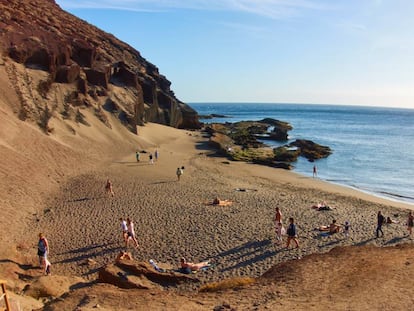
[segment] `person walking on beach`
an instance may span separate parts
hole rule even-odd
[[[288,235],[286,248],[289,248],[290,242],[292,240],[295,242],[296,246],[296,248],[299,248],[299,243],[297,237],[297,233],[296,226],[294,222],[294,218],[290,217],[289,220],[290,223],[287,230],[287,235]]]
[[[344,230],[344,234],[347,239],[349,236],[350,226],[351,226],[349,221],[345,221],[345,222],[343,226]]]
[[[180,178],[183,173],[183,169],[179,167],[178,167],[176,171],[177,179],[179,182],[180,180]]]
[[[152,164],[150,165],[154,164],[153,158],[153,154],[151,152],[149,155],[149,164]]]
[[[377,224],[376,233],[376,237],[379,238],[379,234],[381,231],[381,235],[383,238],[384,234],[382,230],[382,225],[383,225],[385,221],[385,217],[382,214],[380,210],[377,215]]]
[[[276,240],[279,245],[282,241],[282,236],[284,233],[284,229],[282,223],[282,214],[280,211],[279,207],[276,207],[275,212],[275,219],[274,217],[275,224]]]
[[[279,208],[280,207],[276,207],[275,212],[275,222],[277,223],[282,222],[282,214]]]
[[[414,217],[411,211],[410,211],[408,215],[407,222],[407,227],[408,233],[411,237],[413,227],[414,225]]]
[[[276,242],[277,244],[281,244],[282,242],[282,238],[286,233],[286,231],[281,222],[277,222],[279,223],[276,223]]]
[[[317,168],[315,164],[313,167],[313,176],[314,178],[317,177]]]
[[[125,244],[125,246],[127,246],[128,234],[128,230],[127,221],[123,218],[121,218],[119,219],[121,223],[122,237],[123,241]]]
[[[49,245],[47,240],[43,233],[39,233],[38,248],[38,252],[37,252],[39,259],[39,265],[44,271],[46,275],[47,273],[47,267],[48,269],[47,260],[47,256],[49,252]]]
[[[136,161],[139,162],[140,162],[140,152],[138,151],[136,151]]]
[[[127,234],[126,247],[128,247],[129,241],[131,239],[132,239],[135,245],[135,248],[138,248],[139,245],[135,235],[134,225],[133,221],[129,218],[127,218]]]
[[[114,197],[114,193],[112,183],[110,180],[111,179],[107,179],[105,187],[106,193],[112,195],[110,196]]]

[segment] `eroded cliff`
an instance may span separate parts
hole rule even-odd
[[[0,0],[0,48],[9,78],[20,101],[20,107],[12,107],[21,120],[30,120],[36,122],[47,131],[53,130],[48,126],[50,118],[70,119],[82,122],[82,109],[89,109],[103,122],[109,127],[108,113],[116,115],[121,122],[135,132],[137,126],[149,121],[179,128],[200,128],[197,112],[176,98],[170,87],[171,83],[159,72],[157,67],[146,60],[135,49],[111,35],[64,11],[52,0]]]

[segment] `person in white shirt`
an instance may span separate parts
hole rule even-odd
[[[127,246],[128,234],[128,229],[126,220],[124,218],[120,218],[121,226],[122,234],[122,238],[126,246]]]

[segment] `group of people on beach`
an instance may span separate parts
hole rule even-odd
[[[159,153],[158,149],[155,149],[154,153],[150,152],[148,158],[149,164],[152,165],[154,164],[154,159],[156,163],[157,162],[159,158]],[[177,181],[180,181],[181,177],[184,173],[184,171],[185,167],[183,166],[179,167],[176,170]],[[140,162],[141,156],[141,152],[138,150],[137,149],[135,156],[136,154],[136,161],[139,162]]]
[[[295,242],[297,249],[299,246],[297,232],[295,223],[293,218],[289,218],[289,225],[287,229],[284,228],[282,221],[282,214],[279,208],[280,207],[276,207],[274,221],[275,221],[276,243],[281,244],[283,240],[283,236],[287,234],[287,241],[286,248],[289,248],[291,241]],[[333,219],[330,225],[322,225],[315,229],[324,232],[327,234],[333,234],[343,232],[346,237],[349,237],[351,225],[349,221],[347,221],[343,224],[338,224],[336,219]],[[389,224],[398,223],[397,221],[393,220],[389,217],[383,216],[380,210],[377,215],[376,237],[384,236],[382,229],[383,224]],[[413,231],[414,223],[414,216],[412,211],[409,211],[406,223],[409,237],[411,236]],[[329,209],[319,209],[323,206],[326,206],[326,204],[320,205],[311,206],[318,210],[331,210]]]
[[[158,161],[159,157],[159,153],[158,149],[155,149],[154,153],[150,152],[148,156],[148,162],[150,165],[154,164],[154,160],[157,161]],[[138,162],[142,161],[141,160],[141,153],[138,149],[135,154],[136,160]],[[144,153],[146,153],[145,150]]]
[[[289,217],[289,224],[286,230],[285,228],[284,228],[282,220],[282,214],[279,208],[280,207],[276,207],[275,214],[275,221],[276,227],[275,225],[276,233],[276,240],[278,244],[282,244],[282,237],[287,234],[287,241],[286,248],[289,248],[291,241],[295,242],[296,248],[299,248],[299,243],[297,235],[297,230],[295,222],[293,217]]]
[[[384,232],[382,230],[383,225],[385,224],[390,225],[388,224],[398,223],[397,221],[393,220],[389,217],[385,217],[380,210],[379,212],[378,210],[377,216],[376,237],[377,238],[382,237],[384,236]],[[412,212],[413,211],[409,211],[407,218],[406,224],[407,226],[408,235],[411,236],[414,225],[414,216]]]

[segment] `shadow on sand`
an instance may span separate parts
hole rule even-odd
[[[71,200],[65,201],[68,203],[76,203],[88,201],[95,200],[97,200],[105,198],[105,196],[101,196],[99,197],[85,197]]]
[[[66,252],[60,253],[57,255],[72,254],[78,254],[75,256],[59,261],[54,263],[67,263],[80,261],[89,258],[94,258],[117,252],[123,249],[121,246],[108,247],[117,243],[105,243],[107,244],[93,245],[89,246],[70,250]]]
[[[268,258],[274,256],[279,253],[287,249],[282,248],[276,251],[272,242],[269,238],[261,241],[254,241],[245,243],[239,246],[226,251],[220,253],[214,257],[214,260],[221,261],[225,258],[229,256],[229,262],[234,262],[236,264],[227,266],[220,270],[222,272],[231,271],[229,270],[237,269],[251,265],[255,264]]]

